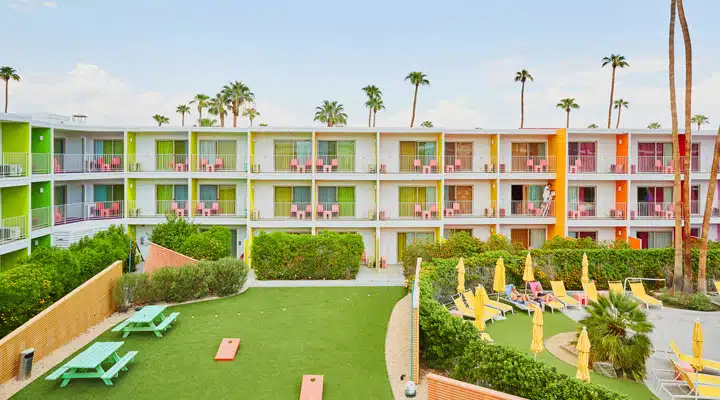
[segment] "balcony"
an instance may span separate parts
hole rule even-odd
[[[362,215],[357,212],[357,204],[354,202],[319,202],[316,206],[316,214],[315,216],[317,220],[375,220],[375,209],[371,207],[367,210],[367,214]]]
[[[638,156],[633,158],[633,161],[630,167],[630,172],[633,174],[674,174],[674,164],[672,156]],[[700,161],[698,156],[691,156],[691,172],[700,172]],[[685,157],[680,157],[680,172],[684,172],[684,165]]]
[[[403,155],[396,157],[389,157],[381,160],[380,173],[421,174],[432,174],[440,172],[438,161],[438,157],[435,155],[428,156],[422,155]]]
[[[555,156],[513,156],[509,159],[510,163],[510,172],[517,173],[531,173],[535,174],[548,173],[554,173],[556,170],[556,161]],[[503,160],[499,166],[500,173],[506,173],[507,163],[508,160]]]
[[[260,215],[259,209],[253,212],[253,220],[295,220],[313,220],[313,207],[311,202],[273,202],[273,215],[271,216]]]
[[[189,169],[189,155],[183,154],[163,154],[159,155],[155,154],[137,154],[128,156],[128,170],[131,172],[187,172]]]
[[[157,200],[155,201],[144,201],[140,202],[134,201],[127,201],[128,213],[128,218],[155,217],[165,217],[173,214],[179,217],[188,217],[188,205],[189,201],[185,200]],[[138,206],[147,204],[147,206]]]
[[[2,162],[0,165],[0,178],[11,178],[27,176],[28,172],[28,153],[2,153]]]
[[[571,174],[628,174],[628,156],[568,156],[568,172]]]
[[[47,153],[32,153],[32,174],[49,174],[51,171],[51,154]]]
[[[443,211],[444,217],[449,219],[454,218],[494,218],[496,208],[495,203],[488,203],[486,207],[475,207],[472,200],[452,200],[450,201],[445,201]]]
[[[316,156],[315,168],[315,172],[320,173],[376,173],[375,157],[357,157],[353,155],[342,155],[338,156],[334,155],[326,155],[320,154]]]
[[[125,201],[120,200],[118,201],[90,202],[67,204],[55,206],[54,215],[54,225],[60,225],[74,223],[92,220],[117,219],[121,219],[124,215]]]
[[[614,208],[602,210],[598,209],[599,204],[595,202],[570,202],[568,205],[568,217],[571,219],[605,219],[622,220],[627,218],[627,204],[623,202],[617,202],[614,204]]]
[[[246,211],[244,207],[238,207],[237,200],[232,199],[230,200],[206,200],[192,201],[192,205],[193,215],[199,217],[246,217]]]
[[[299,174],[311,173],[313,168],[312,156],[310,155],[299,156],[295,155],[274,155],[276,156],[255,157],[254,163],[251,170],[252,173],[301,173]]]
[[[473,156],[445,156],[444,159],[445,173],[452,174],[483,173],[492,173],[496,172],[496,160],[489,157],[480,158],[479,160],[474,160]]]
[[[17,216],[15,217],[6,218],[0,220],[0,245],[2,245],[27,238],[27,216]]]
[[[45,207],[41,208],[31,209],[31,228],[33,231],[50,227],[51,225],[50,211],[50,207]]]
[[[673,219],[675,216],[675,208],[673,202],[638,202],[635,210],[630,210],[630,219]]]
[[[53,169],[55,174],[72,173],[122,172],[124,156],[121,154],[105,154],[101,155],[91,154],[54,154],[54,165]]]
[[[499,213],[499,218],[512,218],[516,217],[529,218],[550,218],[555,217],[555,202],[545,203],[541,201],[512,201],[511,200],[509,214],[505,208],[500,208]]]
[[[245,156],[237,154],[227,154],[199,155],[195,154],[191,156],[191,164],[194,172],[247,172],[247,161]]]
[[[381,209],[379,215],[380,220],[396,219],[403,220],[438,220],[440,217],[438,203],[432,202],[400,202],[400,203],[392,205],[387,209]]]

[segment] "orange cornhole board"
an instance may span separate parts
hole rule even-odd
[[[217,361],[229,361],[234,359],[240,345],[240,338],[223,338],[216,354],[214,358]]]
[[[323,387],[324,375],[303,375],[302,384],[300,395],[300,400],[322,400]]]

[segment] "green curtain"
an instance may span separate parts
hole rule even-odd
[[[108,195],[109,187],[108,185],[94,185],[94,201],[97,202],[104,202],[108,201],[109,197]]]
[[[160,157],[157,157],[156,162],[156,169],[161,171],[165,170],[171,170],[171,157],[170,157],[173,153],[173,141],[156,141],[156,154]]]
[[[295,186],[297,187],[293,187],[293,196],[292,203],[311,203],[311,187],[301,187]]]
[[[414,215],[414,206],[418,201],[418,192],[417,188],[413,187],[399,187],[399,217],[409,217]]]
[[[57,186],[55,187],[54,196],[54,202],[55,206],[63,205],[66,204],[66,186]]]
[[[293,149],[294,146],[292,141],[274,141],[274,153],[275,157],[274,164],[274,171],[288,171],[289,169],[291,159],[294,158]]]
[[[112,154],[118,157],[122,157],[124,153],[124,149],[123,142],[122,140],[115,140],[113,141],[112,142]]]
[[[312,142],[308,140],[306,141],[295,141],[295,151],[298,159],[301,164],[306,163],[312,156]]]
[[[338,144],[339,168],[338,166],[339,171],[348,172],[353,172],[355,169],[355,141],[339,141]]]
[[[64,154],[65,152],[65,141],[62,139],[56,139],[58,138],[54,139],[54,153],[57,154]]]
[[[337,187],[318,187],[318,202],[323,203],[326,207],[328,203],[337,203],[338,199]]]
[[[323,156],[336,157],[338,154],[338,141],[318,141],[318,155]]]
[[[578,209],[579,197],[579,188],[577,187],[569,187],[568,190],[568,210],[571,211],[577,211]]]
[[[400,172],[414,172],[413,162],[417,155],[417,142],[401,141],[400,144]]]
[[[185,164],[189,163],[188,141],[184,140],[175,140],[174,143],[174,147],[173,152],[176,164]]]
[[[407,246],[406,237],[406,233],[402,232],[398,232],[397,235],[397,261],[398,263],[402,262],[404,257],[406,248]]]
[[[290,211],[292,199],[292,187],[277,187],[277,185],[274,189],[274,217],[286,217],[290,216]]]
[[[220,209],[222,214],[235,214],[236,187],[233,185],[222,185],[219,187],[219,191]]]
[[[113,146],[113,142],[110,140],[106,140],[102,141],[103,146],[102,150],[102,154],[108,156],[113,154],[113,150],[114,150]]]
[[[355,216],[355,187],[339,187],[337,191],[338,200],[339,204],[339,215],[343,217],[350,217]]]
[[[429,206],[429,204],[434,204],[437,202],[436,193],[436,188],[434,187],[425,187],[424,190],[424,197],[425,198],[420,201],[424,206],[427,209]],[[418,191],[423,192],[422,188]]]
[[[544,188],[543,186],[535,185],[530,185],[527,187],[528,197],[528,201],[538,202],[542,202],[543,198],[542,196]]]
[[[225,141],[217,141],[217,150],[219,157],[223,159],[224,168],[232,171],[236,169],[237,165],[237,153],[236,149],[237,143],[236,141],[223,140]]]
[[[218,200],[218,185],[199,185],[199,199],[203,204],[204,208],[208,209],[212,207],[212,203]]]
[[[157,214],[167,214],[171,207],[171,200],[173,200],[173,185],[156,185]]]
[[[112,200],[115,201],[120,201],[124,200],[124,186],[122,185],[113,185],[112,188]]]

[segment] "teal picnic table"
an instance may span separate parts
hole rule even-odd
[[[120,357],[117,352],[124,342],[96,342],[81,353],[76,356],[45,378],[47,380],[53,380],[62,379],[61,387],[66,387],[72,379],[84,378],[101,379],[107,385],[113,385],[111,378],[117,377],[120,371],[128,371],[126,365],[133,360],[138,351],[129,351],[125,356]],[[108,364],[113,363],[109,369],[105,370],[102,364]]]
[[[162,337],[162,332],[168,329],[173,321],[179,316],[179,312],[175,312],[166,317],[164,313],[167,306],[145,306],[139,311],[112,329],[113,332],[123,332],[123,338],[127,337],[132,332],[154,332],[157,337]]]

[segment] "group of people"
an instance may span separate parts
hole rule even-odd
[[[559,300],[550,293],[545,293],[541,291],[536,292],[533,296],[523,293],[518,292],[513,285],[510,295],[510,299],[514,302],[517,302],[523,304],[527,304],[533,302],[538,303],[541,307],[543,303],[548,303],[557,300]]]

